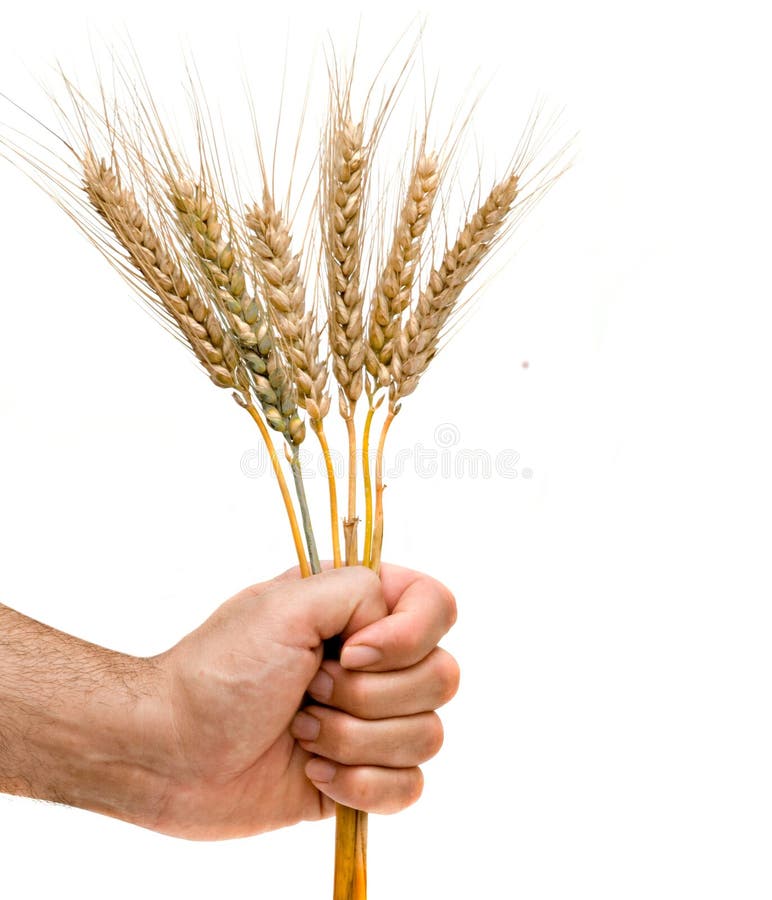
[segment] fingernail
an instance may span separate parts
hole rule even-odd
[[[320,669],[309,684],[307,690],[309,694],[322,701],[326,701],[330,699],[332,695],[334,683],[332,677],[325,671]]]
[[[290,731],[293,737],[300,740],[313,741],[318,737],[320,730],[321,724],[319,720],[313,716],[305,712],[299,712],[295,717],[291,725]]]
[[[335,776],[337,769],[333,763],[323,759],[316,758],[309,761],[306,766],[305,771],[308,778],[313,782],[328,783],[332,781]]]
[[[346,668],[363,668],[374,664],[378,662],[382,659],[382,652],[374,647],[363,645],[355,645],[346,647],[342,650],[340,662]]]

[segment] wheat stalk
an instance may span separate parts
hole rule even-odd
[[[437,353],[444,328],[457,309],[459,299],[480,265],[493,248],[505,227],[519,193],[519,175],[513,172],[494,186],[483,203],[469,218],[460,231],[453,245],[446,248],[441,264],[431,271],[426,287],[421,293],[406,323],[398,328],[390,364],[389,409],[383,424],[376,455],[374,525],[368,565],[379,571],[383,538],[383,459],[386,437],[403,399],[415,390],[422,376]]]
[[[308,412],[312,429],[318,438],[325,462],[330,502],[330,516],[334,566],[341,566],[341,558],[336,481],[330,450],[324,430],[323,420],[329,410],[330,402],[327,386],[328,371],[326,359],[322,359],[319,346],[320,336],[313,309],[305,309],[305,290],[300,274],[300,254],[292,255],[290,228],[266,187],[262,205],[254,204],[247,212],[246,223],[251,232],[251,246],[255,267],[263,281],[264,293],[276,328],[288,356],[297,388],[299,404]]]
[[[367,162],[363,123],[355,123],[348,115],[348,94],[343,103],[334,101],[335,114],[329,127],[324,164],[321,207],[329,291],[327,297],[328,332],[333,373],[339,385],[340,411],[346,423],[348,443],[348,495],[347,516],[343,523],[346,565],[358,564],[356,498],[356,449],[355,408],[362,391],[365,347],[363,297],[360,286],[362,243],[362,225]],[[335,900],[366,900],[366,855],[367,814],[337,804],[336,809],[336,843],[334,893]]]
[[[299,447],[305,436],[305,427],[297,412],[298,387],[293,379],[291,366],[282,355],[268,319],[254,298],[248,294],[242,268],[236,258],[233,245],[226,241],[213,193],[200,184],[181,179],[171,179],[171,197],[179,215],[179,221],[201,266],[207,275],[217,303],[227,313],[238,329],[238,345],[250,376],[251,386],[261,405],[265,419],[272,428],[284,435],[292,450],[288,455],[299,503],[312,571],[319,572],[321,568],[299,461]]]
[[[329,282],[328,311],[328,329],[333,371],[340,388],[340,410],[346,422],[349,448],[348,477],[348,514],[344,524],[346,564],[358,563],[356,501],[356,435],[354,421],[355,408],[362,389],[362,369],[365,355],[363,312],[363,297],[360,290],[361,228],[365,175],[364,167],[363,124],[344,119],[332,129],[328,160],[327,185],[328,194],[322,208],[327,217],[326,228],[327,269]],[[366,856],[367,814],[336,804],[336,841],[334,895],[336,899],[366,900]]]
[[[440,178],[438,158],[435,153],[427,154],[422,150],[418,155],[394,232],[391,248],[375,288],[369,312],[365,364],[376,389],[389,386],[391,379],[390,367],[395,339],[399,332],[402,314],[410,304],[416,268],[420,260],[422,239],[429,224]],[[368,388],[369,406],[364,426],[362,446],[362,459],[365,505],[365,524],[364,559],[367,563],[371,558],[373,531],[373,504],[369,450],[373,417],[380,400],[374,405],[372,390]]]
[[[363,312],[363,298],[360,286],[360,275],[362,244],[362,221],[366,168],[366,149],[363,142],[363,123],[356,124],[348,115],[348,100],[343,104],[336,102],[334,116],[329,128],[327,152],[324,167],[321,204],[329,291],[327,297],[328,331],[333,373],[339,385],[341,414],[346,422],[349,449],[347,518],[344,522],[346,557],[348,564],[358,563],[356,501],[356,434],[354,420],[356,404],[362,390],[365,350]]]

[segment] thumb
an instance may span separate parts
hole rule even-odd
[[[214,664],[218,671],[217,679],[237,687],[246,685],[249,695],[261,694],[261,685],[269,684],[277,713],[284,715],[287,706],[296,707],[321,661],[324,641],[340,633],[347,637],[388,614],[378,575],[363,567],[347,567],[300,579],[288,573],[273,580],[247,588],[226,602],[205,622],[169,652],[185,662],[185,669],[194,673],[193,680],[200,685],[202,673]]]
[[[383,596],[380,578],[371,570],[360,565],[328,570],[305,579],[289,580],[282,578],[259,587],[258,606],[262,636],[287,646],[313,650],[319,649],[325,640],[339,634],[345,638],[387,615],[388,609]]]

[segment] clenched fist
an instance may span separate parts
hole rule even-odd
[[[207,840],[243,836],[332,814],[335,802],[372,812],[394,812],[417,800],[423,783],[419,765],[439,751],[443,731],[435,710],[455,694],[459,676],[456,661],[436,645],[456,619],[454,598],[439,582],[410,570],[384,564],[380,579],[365,567],[333,569],[303,580],[293,571],[243,591],[220,606],[208,620],[164,654],[143,660],[87,644],[0,606],[0,790],[56,800],[112,815],[168,834]],[[340,662],[323,660],[323,641],[342,634]]]

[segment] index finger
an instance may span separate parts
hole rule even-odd
[[[455,622],[457,614],[455,598],[447,587],[435,579],[410,569],[384,564],[381,569],[382,591],[390,615],[366,626],[348,638],[342,648],[340,662],[346,668],[376,672],[407,668],[423,660],[434,648]]]

